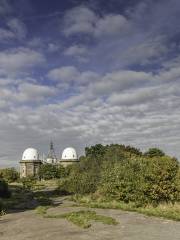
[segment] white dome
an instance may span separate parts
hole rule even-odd
[[[62,154],[62,158],[60,159],[65,160],[77,160],[78,158],[77,154],[75,149],[71,147],[69,147],[65,149],[64,150]]]
[[[23,152],[22,159],[23,160],[39,160],[39,155],[37,150],[33,148],[28,148]]]

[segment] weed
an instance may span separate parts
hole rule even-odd
[[[45,215],[45,217],[50,218],[64,218],[78,226],[84,228],[89,228],[91,225],[91,221],[101,222],[105,224],[113,225],[117,225],[118,223],[116,220],[110,217],[96,214],[96,212],[94,211],[86,211],[82,210],[82,211],[68,213],[64,214],[56,215]]]

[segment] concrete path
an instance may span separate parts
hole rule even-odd
[[[106,225],[99,223],[92,223],[92,226],[88,229],[83,229],[71,223],[64,219],[48,219],[36,214],[34,210],[30,210],[22,212],[8,214],[2,217],[0,221],[0,240],[71,240],[180,240],[180,222],[178,222],[151,217],[147,217],[138,213],[126,212],[120,210],[92,209],[100,214],[110,216],[116,219],[120,223],[116,226]],[[76,207],[72,207],[72,203],[64,199],[59,206],[49,209],[49,213],[53,213],[57,214],[74,211],[88,208]],[[56,199],[57,203],[58,199]]]

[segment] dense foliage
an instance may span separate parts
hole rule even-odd
[[[154,157],[160,157],[165,156],[165,153],[161,150],[157,148],[150,148],[146,153],[145,151],[144,155],[151,158]]]
[[[19,174],[15,168],[6,168],[4,169],[0,169],[0,178],[2,178],[6,181],[10,183],[13,182],[17,181],[19,178]]]
[[[119,145],[115,144],[104,146],[100,144],[85,149],[86,156],[81,158],[80,164],[69,166],[66,170],[67,177],[62,182],[61,180],[60,188],[71,193],[82,194],[94,194],[94,196],[99,196],[105,199],[110,199],[127,202],[134,202],[141,206],[149,203],[156,204],[163,202],[174,202],[178,200],[180,191],[179,187],[180,181],[179,162],[174,158],[167,156],[159,149],[150,149],[146,154],[142,154],[139,150],[130,146]]]
[[[42,164],[40,167],[39,173],[39,177],[42,179],[47,180],[57,178],[61,178],[65,176],[65,168],[62,166],[60,165],[56,166],[58,165],[48,164]]]
[[[37,179],[35,177],[31,176],[27,177],[24,177],[20,179],[20,181],[22,184],[24,189],[29,190],[31,190],[34,186],[36,183]]]
[[[0,198],[5,198],[10,196],[10,193],[8,189],[8,184],[2,179],[0,179]]]
[[[101,182],[99,186],[99,190],[101,193],[109,198],[117,200],[121,200],[125,202],[135,202],[141,205],[149,203],[157,204],[161,202],[173,202],[177,199],[178,193],[178,189],[175,183],[176,177],[177,172],[179,167],[177,160],[169,157],[158,158],[148,159],[143,158],[139,159],[129,159],[121,164],[116,163],[110,168],[108,167],[104,169],[102,173]]]

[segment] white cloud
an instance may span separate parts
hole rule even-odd
[[[136,90],[129,91],[126,93],[115,93],[111,95],[110,96],[108,100],[112,105],[118,105],[118,104],[123,106],[124,105],[126,106],[131,105],[129,106],[140,104],[145,104],[149,101],[153,102],[153,100],[157,101],[158,94],[158,90],[160,90],[156,87],[146,87],[148,88],[144,88]]]
[[[44,56],[40,53],[35,51],[28,48],[16,48],[14,49],[8,50],[0,52],[0,72],[1,72],[7,75],[17,74],[19,72],[17,71],[22,71],[28,68],[30,68],[42,63],[46,61],[45,60]]]
[[[49,71],[48,75],[49,79],[59,82],[69,82],[73,81],[77,84],[83,85],[84,84],[89,84],[94,82],[100,78],[99,74],[95,73],[96,72],[88,71],[80,72],[76,67],[72,66],[63,66],[65,67],[56,68]]]
[[[40,101],[44,100],[46,98],[51,97],[56,95],[57,91],[54,87],[52,87],[41,85],[34,84],[28,83],[24,83],[20,85],[19,86],[17,92],[17,100],[23,102],[29,101],[33,102]]]
[[[79,71],[73,66],[64,66],[66,67],[62,67],[54,69],[50,71],[49,70],[48,77],[51,79],[57,81],[71,81],[77,79],[77,78],[79,75]]]
[[[66,12],[64,19],[64,25],[65,23],[64,30],[64,34],[67,36],[78,33],[93,33],[94,29],[94,24],[96,23],[97,19],[97,17],[95,13],[86,7],[80,6],[81,7],[76,7]]]
[[[163,70],[158,74],[156,76],[156,80],[162,82],[168,82],[173,83],[175,81],[179,81],[180,79],[180,68],[179,66],[177,67],[173,67],[168,70]]]
[[[105,17],[101,18],[99,18],[99,20],[96,24],[96,26],[94,32],[95,36],[99,36],[108,35],[112,36],[115,35],[121,35],[128,32],[130,29],[130,24],[128,20],[123,16],[119,14],[115,15],[111,14],[112,15],[106,15]]]
[[[152,74],[150,73],[141,72],[133,71],[127,71],[123,70],[125,71],[116,71],[111,73],[107,73],[101,80],[94,85],[92,87],[92,91],[96,94],[105,95],[103,94],[108,94],[111,92],[117,92],[122,91],[129,88],[129,89],[132,88],[142,86],[152,80]]]
[[[82,153],[85,146],[100,142],[105,144],[114,143],[119,143],[130,144],[145,149],[152,146],[156,146],[161,148],[168,153],[178,155],[179,143],[179,132],[180,100],[178,96],[179,92],[179,81],[173,81],[173,84],[168,81],[162,82],[161,76],[165,73],[161,70],[158,74],[154,74],[142,72],[130,71],[112,72],[100,77],[92,84],[89,76],[88,84],[85,89],[78,94],[52,104],[46,104],[46,98],[57,95],[59,90],[55,91],[52,87],[35,84],[20,84],[16,91],[13,88],[9,89],[4,86],[6,90],[0,93],[1,97],[0,107],[3,110],[8,99],[12,96],[12,100],[21,103],[32,100],[33,103],[38,102],[37,106],[31,107],[23,104],[12,107],[1,114],[0,123],[1,128],[0,133],[2,137],[0,140],[1,152],[6,153],[3,149],[7,149],[6,142],[10,148],[8,156],[17,162],[24,148],[31,145],[36,147],[42,152],[47,152],[49,140],[53,138],[57,146],[57,151],[58,157],[62,149],[70,144],[77,148],[78,152]],[[99,82],[109,87],[104,90],[94,91],[99,86]],[[108,96],[106,100],[101,98],[104,93]],[[80,73],[80,77],[84,74],[76,69]],[[70,76],[64,74],[65,78]],[[172,75],[169,74],[169,81]],[[16,141],[18,135],[18,144]]]
[[[1,100],[4,105],[11,106],[18,106],[18,104],[22,104],[24,105],[28,103],[32,102],[35,104],[44,101],[44,105],[45,104],[47,99],[47,102],[49,98],[56,96],[58,92],[56,88],[44,85],[40,85],[36,83],[21,82],[19,81],[15,86],[13,80],[12,78],[12,80],[8,82],[8,79],[5,79],[7,85],[3,84],[1,86],[1,82],[3,83],[5,82],[0,81],[1,88],[0,89]],[[12,84],[10,86],[9,82],[10,83]]]
[[[123,52],[122,57],[128,64],[134,64],[139,63],[143,65],[147,64],[148,63],[153,63],[152,59],[158,59],[159,63],[160,61],[159,57],[160,58],[163,59],[163,57],[169,50],[166,45],[164,37],[160,36],[156,37],[158,38],[153,38],[153,39],[148,36],[148,37],[138,42],[131,47],[130,47],[125,51]]]
[[[25,24],[20,20],[16,18],[13,18],[9,20],[7,24],[7,25],[9,28],[15,35],[18,39],[24,39],[26,37],[27,31]]]
[[[89,8],[83,6],[79,6],[67,11],[64,17],[64,29],[63,31],[66,36],[70,36],[70,35],[82,33],[85,34],[89,34],[96,37],[100,37],[106,35],[119,35],[123,33],[128,32],[131,24],[129,22],[125,17],[119,14],[111,14],[105,15],[101,17],[99,16]]]
[[[79,57],[77,56],[87,55],[88,53],[88,51],[86,47],[77,45],[72,45],[74,46],[71,46],[64,51],[64,54],[68,56],[72,56]]]

